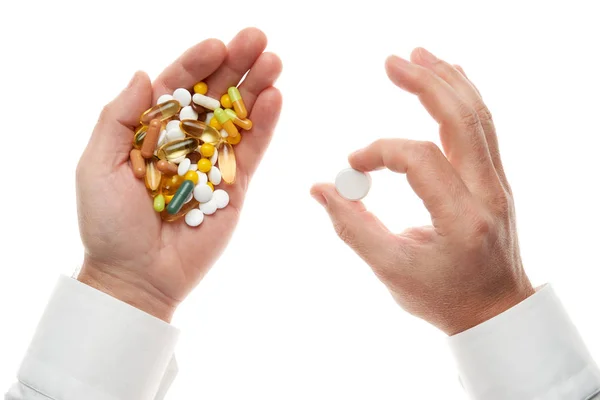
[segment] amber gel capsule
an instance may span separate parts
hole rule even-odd
[[[147,160],[146,165],[146,170],[145,183],[147,188],[155,195],[157,194],[160,186],[162,177],[162,173],[158,169],[156,165],[157,161],[156,159],[150,159],[152,160]]]
[[[194,189],[194,183],[190,180],[185,180],[178,189],[174,196],[169,203],[167,207],[167,212],[173,215],[180,211],[185,201],[190,195]]]
[[[141,179],[145,176],[146,168],[144,159],[141,155],[140,150],[136,149],[132,149],[130,153],[130,159],[134,175],[136,178]]]
[[[231,144],[227,143],[223,143],[218,152],[218,165],[222,174],[222,178],[226,183],[231,184],[235,183],[236,173],[236,160],[234,150]]]
[[[167,143],[159,148],[157,154],[160,160],[164,160],[171,161],[176,160],[181,157],[183,157],[197,149],[199,145],[199,141],[194,138],[187,138],[183,139],[177,140]]]
[[[209,143],[214,145],[218,144],[220,139],[220,135],[218,131],[211,126],[203,122],[196,120],[189,119],[185,119],[181,121],[180,126],[181,130],[187,135],[191,137],[196,138],[205,143]]]
[[[157,118],[151,121],[146,133],[141,149],[142,157],[147,158],[152,158],[158,142],[162,125],[162,124]]]
[[[162,122],[176,115],[180,111],[181,107],[179,101],[173,99],[157,105],[149,109],[142,114],[140,121],[143,125],[149,125],[152,120],[157,119]]]
[[[135,132],[134,136],[133,143],[134,148],[139,149],[141,149],[143,142],[147,132],[148,126],[144,125],[141,125]]]
[[[174,214],[170,214],[166,209],[161,212],[161,219],[166,222],[172,222],[177,220],[186,215],[189,211],[194,209],[198,207],[200,203],[193,198],[190,202],[184,204],[178,212]]]
[[[248,115],[247,109],[240,93],[237,87],[230,87],[228,90],[229,97],[233,105],[234,110],[240,119],[246,119]]]

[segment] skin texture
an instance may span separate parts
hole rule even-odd
[[[274,54],[264,52],[267,42],[266,36],[258,29],[249,28],[240,32],[227,46],[215,39],[208,39],[191,48],[164,70],[152,84],[145,73],[137,72],[129,84],[119,96],[104,108],[77,168],[77,200],[80,231],[85,250],[84,264],[78,279],[169,323],[176,308],[205,275],[225,248],[237,223],[249,182],[269,144],[280,113],[282,101],[280,92],[273,86],[282,69],[281,60]],[[231,86],[237,85],[248,70],[248,75],[239,88],[254,124],[253,129],[244,133],[244,138],[236,148],[238,167],[236,183],[226,188],[230,195],[230,206],[205,219],[200,228],[191,228],[183,223],[163,223],[153,207],[143,182],[135,178],[128,160],[134,129],[139,123],[139,116],[163,94],[170,93],[180,87],[191,89],[198,81],[205,81],[210,89],[207,95],[218,99]]]
[[[384,168],[406,175],[408,182],[431,214],[431,226],[411,228],[400,234],[391,233],[361,202],[350,202],[339,196],[332,184],[316,184],[311,191],[312,196],[326,209],[340,238],[355,250],[387,287],[398,304],[410,313],[429,322],[449,335],[460,333],[493,317],[526,299],[534,290],[524,271],[520,255],[512,193],[503,169],[493,120],[478,91],[460,67],[451,65],[419,47],[412,52],[411,62],[392,55],[386,62],[386,71],[392,82],[402,89],[416,95],[432,117],[438,122],[443,151],[434,143],[400,139],[381,139],[349,156],[350,166],[361,171],[372,171]]]

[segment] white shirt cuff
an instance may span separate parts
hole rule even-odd
[[[472,399],[501,400],[562,400],[566,399],[585,400],[600,391],[600,372],[582,340],[552,288],[548,285],[524,301],[503,313],[471,329],[449,338],[450,347],[456,359],[462,384]]]
[[[108,295],[70,278],[61,277],[39,325],[19,372],[18,378],[21,383],[50,398],[60,400],[150,400],[161,397],[177,372],[173,355],[179,332],[172,326]]]

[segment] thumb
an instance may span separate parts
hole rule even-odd
[[[90,151],[95,159],[110,167],[123,163],[128,159],[135,127],[139,125],[139,119],[142,113],[151,106],[152,86],[149,77],[145,72],[137,71],[134,75],[126,88],[112,101],[103,108],[98,121],[95,127],[86,152]]]
[[[339,237],[355,251],[358,255],[375,269],[385,267],[389,262],[390,249],[395,245],[395,237],[375,215],[366,210],[362,202],[349,201],[341,197],[332,184],[315,184],[311,190],[311,194],[327,211],[332,221],[335,230]]]

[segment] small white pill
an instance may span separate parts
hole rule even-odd
[[[159,139],[157,144],[157,148],[158,148],[167,143],[167,132],[166,130],[162,130],[160,134]]]
[[[197,164],[191,164],[189,170],[190,171],[197,171],[198,167]]]
[[[229,197],[228,193],[224,190],[220,189],[218,189],[214,191],[213,196],[213,200],[214,200],[216,204],[218,209],[221,209],[226,207],[229,203]]]
[[[181,120],[188,119],[197,120],[198,118],[198,113],[190,106],[185,106],[180,112],[179,117]]]
[[[210,122],[210,121],[214,115],[214,113],[207,113],[205,121],[206,124],[209,124]]]
[[[227,138],[228,136],[228,134],[226,130],[225,129],[221,129],[220,132],[221,137],[223,138]]]
[[[180,121],[178,120],[171,120],[166,124],[166,128],[167,132],[168,132],[172,130],[180,130]]]
[[[187,173],[189,169],[191,164],[191,160],[187,158],[184,158],[180,163],[178,167],[178,175],[183,176]]]
[[[187,89],[183,88],[179,88],[174,91],[173,96],[174,99],[178,100],[182,108],[190,105],[192,97],[190,93]]]
[[[161,96],[157,99],[157,104],[161,104],[168,101],[173,99],[173,96],[168,94],[165,94]]]
[[[217,204],[214,198],[212,198],[212,199],[205,203],[201,203],[199,206],[200,211],[206,215],[210,215],[214,214],[217,210]]]
[[[185,221],[188,226],[194,227],[198,226],[203,222],[204,216],[203,212],[198,209],[199,208],[195,208],[191,210],[185,215]]]
[[[216,167],[212,167],[208,173],[208,178],[213,185],[218,185],[221,183],[222,177],[220,170]]]
[[[218,159],[218,150],[215,148],[214,154],[211,156],[210,160],[212,165],[215,165],[217,163]]]
[[[203,95],[196,93],[193,97],[193,101],[197,104],[202,106],[210,110],[215,110],[215,109],[220,107],[220,101],[216,99]]]
[[[184,202],[184,204],[185,204],[189,203],[192,199],[193,197],[193,193],[190,193]]]
[[[206,173],[200,171],[196,171],[199,180],[198,181],[198,185],[206,185],[208,182],[208,178]]]
[[[176,140],[180,140],[185,138],[185,133],[178,127],[175,129],[171,129],[173,130],[168,131],[167,136],[168,141],[171,142]]]
[[[212,198],[213,196],[213,192],[211,188],[206,184],[198,184],[194,189],[193,193],[194,197],[198,202],[203,203],[209,202]]]
[[[341,171],[337,176],[335,182],[335,187],[340,195],[348,200],[355,201],[361,200],[363,198],[368,194],[371,186],[371,177],[366,173],[355,170],[351,168],[348,168]]]

